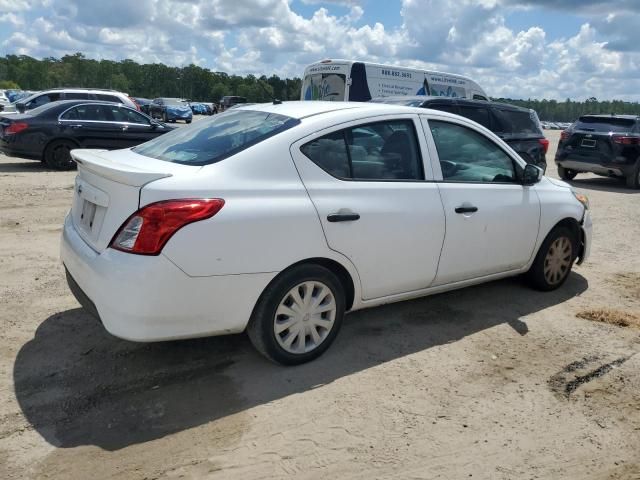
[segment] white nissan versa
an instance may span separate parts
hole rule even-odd
[[[526,274],[535,288],[552,291],[565,281],[575,260],[584,261],[589,254],[592,227],[587,199],[562,182],[543,177],[540,169],[526,163],[493,133],[470,120],[440,111],[371,103],[291,102],[241,107],[162,136],[131,149],[114,151],[73,150],[78,167],[73,205],[64,225],[61,254],[71,289],[84,307],[98,315],[107,330],[116,336],[140,342],[247,332],[255,347],[267,357],[283,364],[299,364],[319,356],[334,341],[345,312],[440,292],[513,275]]]

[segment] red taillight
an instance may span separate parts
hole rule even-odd
[[[110,247],[125,252],[143,255],[158,255],[172,235],[181,228],[191,223],[207,219],[218,213],[225,203],[223,199],[178,199],[158,202],[145,206],[129,217],[120,228],[110,243]]]
[[[29,127],[29,124],[25,122],[14,122],[16,123],[11,123],[9,126],[4,129],[4,134],[7,135],[12,134],[16,134],[25,130]]]
[[[569,131],[565,130],[561,132],[560,136],[560,140],[563,141],[567,140],[571,135],[571,134]]]
[[[612,138],[613,142],[617,144],[624,145],[640,145],[640,137],[633,136],[613,135]]]
[[[548,150],[549,144],[549,140],[545,138],[541,138],[543,139],[539,139],[539,143],[542,145],[544,153],[546,154]]]

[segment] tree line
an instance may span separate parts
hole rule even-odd
[[[225,95],[236,95],[246,97],[249,102],[265,102],[277,98],[283,100],[296,100],[300,98],[301,78],[281,78],[276,75],[257,77],[253,75],[242,76],[213,71],[192,64],[184,67],[172,67],[162,64],[140,64],[129,59],[120,61],[88,59],[80,52],[57,59],[50,57],[39,60],[25,55],[6,55],[0,58],[0,88],[17,88],[27,90],[40,90],[57,87],[86,87],[115,89],[136,97],[150,98],[163,97],[178,97],[198,101],[215,102]],[[494,99],[536,110],[541,120],[571,122],[581,115],[591,113],[640,114],[640,104],[618,100],[602,101],[592,97],[585,101],[521,100],[500,98]]]
[[[300,98],[301,82],[299,78],[283,79],[275,75],[257,77],[253,75],[241,76],[212,71],[192,64],[184,67],[172,67],[162,64],[140,64],[129,59],[120,61],[89,59],[79,52],[72,55],[66,55],[59,59],[51,57],[40,60],[24,55],[6,55],[0,58],[0,88],[15,88],[34,91],[58,87],[83,87],[112,89],[128,93],[130,96],[146,98],[169,97],[177,97],[206,102],[219,101],[222,96],[233,95],[246,97],[249,102],[265,102],[277,98],[283,100],[296,100]]]

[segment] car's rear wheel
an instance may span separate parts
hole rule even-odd
[[[341,326],[345,310],[345,294],[339,278],[329,270],[319,265],[300,265],[282,273],[266,288],[256,306],[247,328],[247,332],[251,341],[257,350],[272,361],[286,365],[295,365],[310,361],[318,357],[328,348],[335,338]]]
[[[636,162],[636,166],[632,171],[626,178],[626,183],[629,188],[638,189],[640,188],[640,157]]]
[[[577,172],[573,170],[567,169],[558,165],[557,169],[559,175],[562,180],[573,180],[576,176],[578,172]]]
[[[65,140],[57,140],[50,143],[46,148],[44,152],[43,159],[46,166],[56,170],[70,170],[76,167],[76,164],[71,157],[70,151],[79,147],[72,142]]]
[[[577,255],[577,240],[573,232],[568,228],[564,226],[558,226],[552,230],[542,244],[530,269],[527,274],[528,279],[534,288],[544,291],[550,291],[559,288],[567,279]]]

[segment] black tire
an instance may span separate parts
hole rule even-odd
[[[78,145],[68,140],[55,140],[46,146],[43,156],[44,164],[48,167],[57,170],[71,170],[76,168],[76,164],[72,159],[70,153],[72,149],[78,148]]]
[[[640,157],[636,162],[636,164],[630,175],[626,176],[626,183],[627,187],[634,189],[640,189]]]
[[[533,288],[543,291],[549,291],[557,289],[565,282],[569,275],[574,262],[577,256],[578,248],[578,240],[570,229],[564,226],[557,226],[549,233],[541,246],[531,267],[526,275],[529,282]],[[564,261],[569,262],[564,270],[558,265],[559,261],[556,264],[561,271],[559,278],[554,278],[551,272],[545,272],[547,266],[556,260],[554,257],[556,253],[564,257]],[[569,253],[565,251],[562,239],[567,239],[570,249]]]
[[[190,124],[192,121],[193,120],[186,120],[186,124]]]
[[[273,280],[267,287],[256,304],[247,328],[248,335],[253,345],[259,352],[272,361],[284,365],[296,365],[308,362],[318,357],[328,349],[341,327],[345,311],[345,295],[343,287],[339,279],[334,273],[322,266],[311,264],[307,264],[294,267],[282,273]],[[281,336],[280,341],[276,339],[276,313],[281,303],[286,302],[289,297],[291,291],[304,282],[316,282],[328,288],[335,302],[335,316],[331,328],[326,331],[322,340],[313,350],[302,353],[292,353],[281,346],[280,342],[287,339]],[[311,335],[305,332],[303,340],[306,349],[307,342],[312,342]],[[279,333],[282,335],[288,330],[288,336],[298,337],[291,330],[287,329]],[[316,289],[311,292],[312,298],[320,298],[312,296]],[[305,315],[305,323],[308,319],[309,315]]]
[[[578,172],[577,172],[573,170],[567,169],[558,165],[557,167],[558,173],[561,179],[567,181],[573,180],[576,176]]]
[[[164,113],[163,111],[162,116],[162,120],[164,123],[168,123],[169,119],[168,121],[168,117],[165,111]]]

